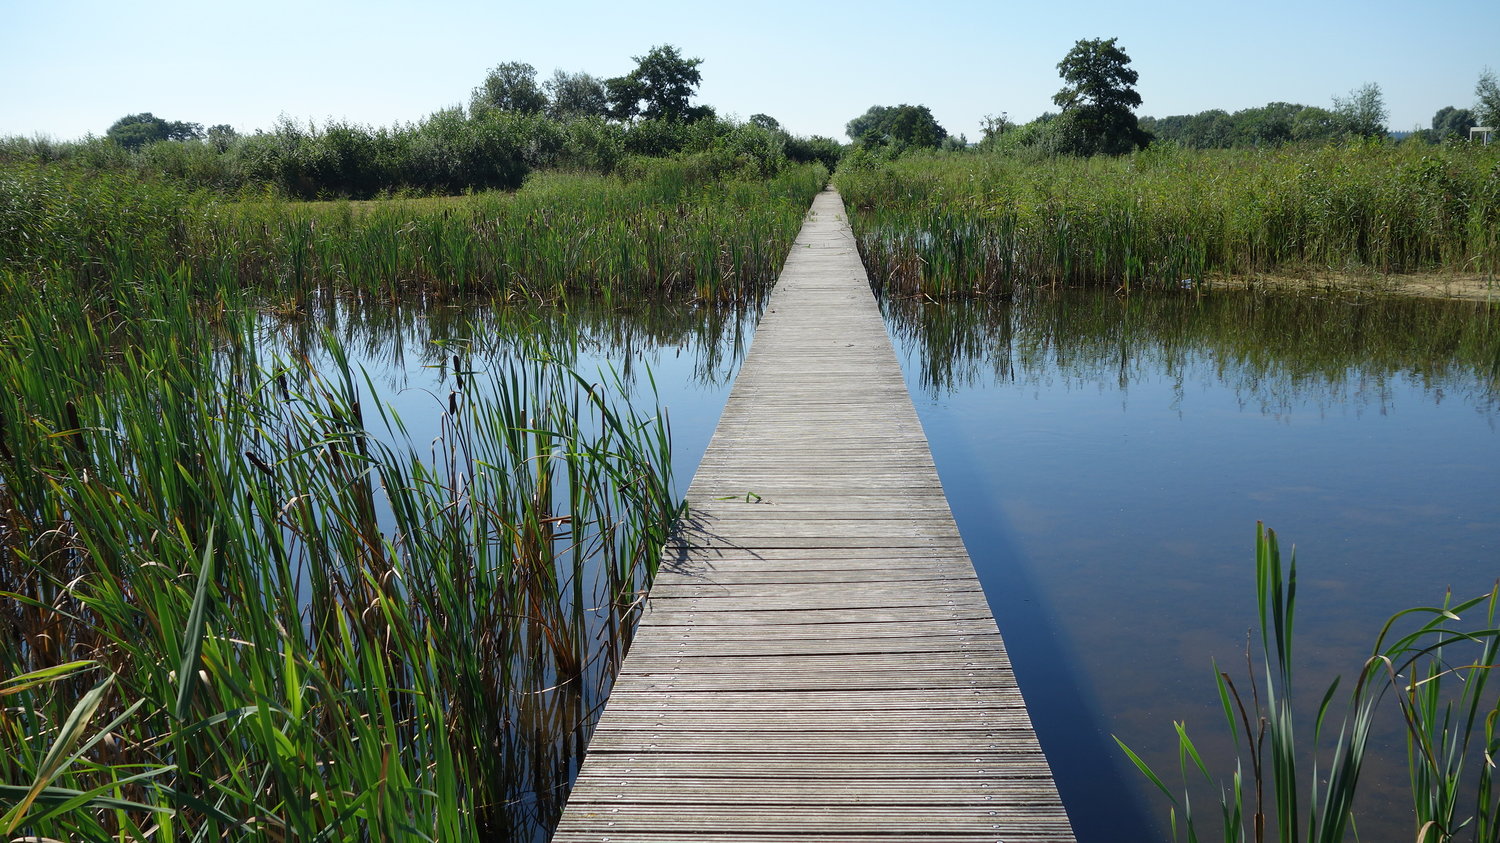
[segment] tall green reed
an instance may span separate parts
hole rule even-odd
[[[615,406],[616,386],[589,382],[558,364],[521,354],[487,363],[455,345],[448,391],[433,403],[441,433],[432,443],[412,444],[401,416],[369,399],[374,391],[330,337],[305,357],[258,359],[242,301],[199,303],[182,274],[69,296],[67,276],[34,286],[11,274],[0,356],[0,501],[6,516],[0,523],[0,785],[7,797],[0,832],[66,839],[481,839],[540,839],[560,804],[674,513],[665,423]]]
[[[1417,841],[1500,841],[1500,802],[1494,788],[1494,759],[1500,751],[1500,698],[1485,695],[1490,675],[1500,664],[1500,630],[1495,624],[1500,585],[1478,598],[1401,611],[1385,624],[1342,706],[1338,705],[1340,680],[1336,678],[1325,688],[1308,724],[1293,703],[1293,641],[1297,588],[1295,556],[1284,567],[1275,533],[1257,525],[1256,588],[1260,637],[1259,668],[1250,652],[1244,687],[1215,664],[1215,682],[1236,757],[1224,778],[1216,778],[1181,721],[1174,724],[1179,740],[1180,792],[1117,738],[1123,751],[1168,800],[1172,838],[1193,841],[1217,831],[1225,841],[1341,841],[1357,835],[1355,817],[1363,767],[1373,725],[1387,696],[1395,698],[1406,730]],[[1193,793],[1217,792],[1218,816],[1206,823],[1194,810]],[[1480,624],[1454,628],[1472,609],[1482,613]]]
[[[68,170],[23,164],[0,168],[0,262],[21,273],[68,273],[82,285],[113,284],[142,273],[188,272],[194,289],[206,297],[223,288],[261,291],[273,306],[293,312],[326,295],[354,295],[389,301],[419,297],[449,301],[481,295],[552,303],[580,295],[721,301],[754,299],[773,281],[811,200],[827,178],[821,165],[790,166],[772,179],[750,181],[693,172],[690,163],[665,161],[644,166],[630,178],[540,173],[517,193],[487,193],[443,199],[410,199],[360,203],[290,203],[273,198],[230,200],[156,181],[117,176],[90,178]]]
[[[1190,152],[1163,146],[1120,158],[1036,160],[985,154],[911,156],[869,168],[845,167],[837,175],[866,264],[875,282],[901,295],[1008,294],[1017,286],[1078,282],[1122,288],[1196,285],[1218,276],[1283,273],[1444,271],[1494,277],[1500,269],[1500,152],[1475,145],[1424,147],[1355,144],[1339,147]]]

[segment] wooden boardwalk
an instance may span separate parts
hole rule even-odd
[[[554,839],[558,843],[802,843],[806,841],[1071,841],[1073,837],[995,625],[954,522],[836,192],[820,194],[789,256],[689,494],[692,517],[653,586],[645,614],[598,726]]]

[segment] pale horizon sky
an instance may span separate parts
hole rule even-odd
[[[1263,3],[1161,2],[1134,5],[1100,0],[1044,4],[936,2],[924,7],[894,2],[753,3],[719,7],[687,2],[530,4],[460,0],[335,2],[264,0],[251,4],[81,0],[0,0],[0,134],[71,139],[103,133],[121,115],[148,111],[169,120],[231,125],[243,133],[272,128],[281,115],[305,124],[340,119],[376,127],[415,122],[444,106],[463,105],[488,68],[506,60],[531,63],[543,81],[557,68],[605,77],[623,74],[653,45],[671,44],[704,61],[698,99],[726,116],[772,115],[796,135],[822,134],[844,141],[843,125],[872,105],[926,104],[949,133],[978,139],[982,117],[1003,112],[1021,123],[1053,108],[1050,98],[1061,86],[1055,65],[1079,38],[1118,37],[1140,76],[1141,114],[1160,117],[1219,108],[1230,111],[1281,101],[1329,107],[1332,99],[1372,81],[1382,88],[1392,130],[1422,129],[1443,106],[1472,107],[1474,83],[1485,66],[1500,71],[1500,3],[1489,0]]]

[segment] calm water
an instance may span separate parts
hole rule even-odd
[[[1110,736],[1117,735],[1174,782],[1178,780],[1174,720],[1185,720],[1195,739],[1222,763],[1227,739],[1213,682],[1212,661],[1242,676],[1247,632],[1255,624],[1254,531],[1258,519],[1279,532],[1284,556],[1295,543],[1299,568],[1297,679],[1303,702],[1315,705],[1334,674],[1356,675],[1386,617],[1406,607],[1441,602],[1448,586],[1464,598],[1486,592],[1500,573],[1500,312],[1483,305],[1265,297],[1253,294],[1118,299],[1108,294],[1070,292],[1000,306],[887,304],[888,323],[954,513],[990,599],[1080,841],[1164,839],[1165,803],[1123,757]],[[1405,765],[1399,732],[1386,729],[1380,758],[1367,768],[1358,814],[1364,839],[1396,839],[1411,835]],[[1217,805],[1198,803],[1199,814],[1217,814]]]
[[[959,525],[990,598],[1081,841],[1163,840],[1164,809],[1109,737],[1117,734],[1166,773],[1177,770],[1173,720],[1184,720],[1212,757],[1226,750],[1210,664],[1243,665],[1246,634],[1254,622],[1254,527],[1261,519],[1297,548],[1301,579],[1298,633],[1301,693],[1316,702],[1331,675],[1354,673],[1385,618],[1403,607],[1440,601],[1446,586],[1467,597],[1487,589],[1500,570],[1500,312],[1477,306],[1229,295],[1132,298],[1071,291],[998,306],[887,304],[888,323]],[[267,330],[266,349],[315,353],[317,330],[331,329],[410,425],[414,442],[430,436],[452,376],[447,360],[458,343],[474,349],[472,366],[530,349],[571,359],[582,372],[620,371],[641,404],[659,401],[671,418],[678,489],[685,489],[716,425],[755,316],[688,309],[525,314],[466,308],[452,311],[334,311],[332,321],[283,324]],[[1404,758],[1398,735],[1384,734],[1391,745],[1366,779],[1370,791],[1390,798],[1364,800],[1360,829],[1365,840],[1408,837]]]
[[[509,356],[542,357],[564,361],[582,376],[611,389],[623,387],[621,398],[648,415],[658,405],[668,416],[673,438],[673,476],[680,491],[685,491],[707,446],[758,320],[759,305],[746,308],[677,307],[601,308],[583,302],[566,311],[555,309],[494,308],[480,303],[431,309],[419,306],[353,307],[342,303],[319,312],[316,317],[290,321],[266,320],[260,332],[260,359],[307,357],[313,370],[327,360],[321,338],[325,331],[339,341],[354,368],[366,373],[377,394],[372,398],[394,409],[409,429],[411,442],[427,442],[438,435],[449,392],[455,388],[452,356],[459,352],[472,372],[465,385],[470,391],[485,388],[487,370]]]
[[[517,360],[558,359],[591,383],[601,384],[617,412],[632,404],[637,417],[650,418],[661,407],[671,423],[674,479],[679,491],[685,490],[710,438],[755,323],[754,308],[740,312],[689,308],[624,310],[588,308],[529,311],[471,305],[455,309],[363,307],[333,302],[313,316],[291,320],[266,319],[257,333],[257,353],[262,363],[307,360],[288,367],[293,381],[307,371],[333,371],[323,334],[336,336],[360,378],[360,396],[373,435],[400,450],[410,447],[424,459],[434,451],[441,467],[454,424],[446,413],[450,401],[473,401],[498,386],[491,374],[503,377]],[[491,751],[504,766],[502,792],[485,794],[506,804],[492,820],[501,839],[541,843],[548,839],[583,755],[583,749],[612,684],[619,629],[611,582],[596,539],[588,539],[579,554],[580,590],[563,589],[558,615],[581,618],[587,657],[577,678],[559,676],[545,654],[540,661],[525,645],[515,651],[528,667],[512,672],[509,680],[526,691],[511,695],[491,714],[503,729]],[[562,576],[572,581],[576,532],[555,547]],[[382,497],[373,504],[376,517],[388,537],[399,534],[393,513]],[[404,428],[387,429],[371,410],[377,404],[398,414]],[[554,501],[568,501],[567,474],[554,475]],[[592,412],[580,422],[585,432],[599,423]]]

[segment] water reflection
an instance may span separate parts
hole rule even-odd
[[[324,332],[333,335],[349,352],[399,387],[415,373],[435,369],[440,376],[456,347],[481,359],[510,354],[543,355],[568,362],[595,358],[617,364],[622,373],[633,379],[637,363],[666,349],[687,355],[688,369],[675,372],[700,385],[719,386],[729,383],[748,345],[761,305],[719,306],[703,303],[672,306],[651,302],[615,307],[596,301],[577,302],[567,308],[481,303],[424,305],[419,302],[369,302],[339,298],[295,313],[268,314],[261,337],[272,349],[299,356],[317,355]]]
[[[1247,630],[1253,624],[1253,528],[1262,519],[1297,547],[1302,580],[1297,631],[1302,694],[1312,706],[1333,674],[1354,675],[1386,616],[1414,604],[1440,602],[1446,586],[1465,598],[1488,590],[1500,566],[1500,309],[1488,304],[1389,299],[1274,296],[1251,292],[1119,297],[1100,291],[1043,291],[1006,302],[886,300],[884,308],[949,498],[1009,646],[1041,736],[1082,841],[1165,837],[1152,820],[1165,814],[1138,774],[1126,767],[1110,736],[1118,734],[1162,771],[1178,769],[1172,721],[1182,719],[1221,762],[1228,750],[1210,664],[1243,665]],[[1358,810],[1362,835],[1373,840],[1406,836],[1412,828],[1400,730],[1387,728]]]
[[[1288,296],[1246,291],[1121,297],[1102,290],[1042,290],[1023,294],[1015,300],[961,299],[935,303],[922,299],[888,299],[882,303],[895,341],[919,355],[918,384],[928,393],[939,395],[999,381],[1048,388],[1058,385],[1109,382],[1127,395],[1133,379],[1184,376],[1193,366],[1210,366],[1241,394],[1246,406],[1273,413],[1307,400],[1379,409],[1394,377],[1413,375],[1440,401],[1457,391],[1492,412],[1500,389],[1500,308],[1490,304],[1401,298]]]
[[[402,421],[392,430],[371,423],[371,435],[398,453],[413,453],[458,499],[483,496],[469,490],[509,483],[527,501],[546,495],[543,514],[579,506],[575,489],[590,488],[584,498],[598,499],[600,478],[575,479],[566,442],[535,446],[536,454],[506,462],[498,452],[470,453],[475,446],[464,436],[461,408],[482,407],[505,380],[524,388],[544,383],[515,361],[540,357],[564,361],[589,380],[648,414],[660,405],[671,416],[673,475],[679,492],[685,489],[710,437],[758,315],[755,308],[575,306],[566,311],[490,304],[431,307],[337,300],[300,312],[268,315],[255,335],[254,361],[283,372],[282,393],[297,396],[317,384],[317,373],[332,369],[328,335],[366,378],[356,385],[368,419],[377,418],[376,406],[393,409]],[[557,568],[560,587],[538,599],[544,609],[471,606],[483,620],[468,624],[486,638],[502,638],[513,661],[498,669],[503,689],[486,711],[493,722],[459,732],[485,736],[476,763],[490,782],[504,782],[505,792],[477,796],[480,825],[498,839],[544,842],[554,827],[627,643],[635,615],[618,596],[639,590],[642,584],[609,541],[594,541],[582,531],[583,518],[546,518],[514,536],[475,516],[480,541],[455,553],[474,553],[463,563],[483,572],[523,566],[522,549],[538,544],[537,558]],[[371,518],[394,549],[406,541],[436,544],[448,534],[403,520],[386,498],[371,492]],[[524,476],[554,462],[568,466],[528,484]],[[547,420],[533,416],[505,429],[550,428]],[[586,435],[603,421],[586,411],[576,415]],[[598,520],[623,524],[646,516],[619,511]],[[519,437],[523,449],[544,435],[530,429]],[[464,518],[456,507],[434,507],[445,518]],[[543,610],[570,622],[544,623]],[[425,487],[416,474],[401,486]],[[420,595],[406,594],[409,603],[421,605]],[[500,468],[509,481],[485,473]],[[317,592],[305,580],[299,593]]]

